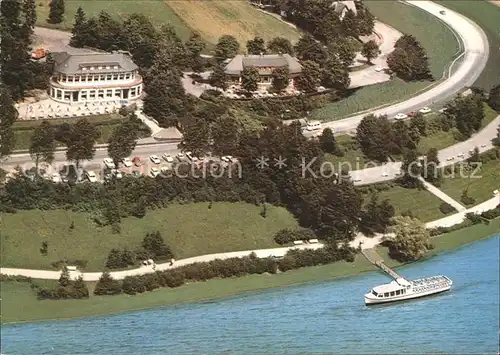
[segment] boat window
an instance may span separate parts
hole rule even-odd
[[[389,297],[389,293],[384,293],[384,297]]]
[[[405,294],[406,292],[406,290],[404,289],[402,289],[402,294]]]
[[[382,298],[383,296],[384,295],[380,294],[379,293],[378,298]]]
[[[393,291],[389,294],[392,296],[396,295],[395,294],[395,292]]]
[[[372,290],[373,295],[377,296],[378,294],[376,291]]]
[[[400,295],[400,290],[397,290],[396,293],[396,295]]]

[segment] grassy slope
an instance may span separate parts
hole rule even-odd
[[[500,14],[500,7],[491,4],[483,0],[475,0],[465,1],[449,0],[447,1],[439,1],[440,4],[460,13],[472,20],[482,28],[488,37],[490,48],[489,58],[486,67],[474,85],[488,90],[494,85],[499,83],[500,79],[500,38],[499,34]]]
[[[74,15],[78,7],[81,6],[87,15],[87,17],[98,15],[100,11],[106,11],[116,19],[125,19],[129,14],[136,13],[142,13],[149,17],[154,24],[160,25],[165,23],[169,23],[175,27],[181,38],[186,39],[189,37],[191,31],[187,26],[164,1],[160,0],[136,1],[127,1],[119,0],[105,1],[95,0],[65,1],[65,13],[64,20],[61,24],[53,25],[46,23],[49,11],[50,0],[37,0],[37,17],[38,15],[37,25],[45,27],[55,28],[65,30],[71,30],[74,20]]]
[[[392,26],[401,32],[414,35],[421,43],[426,50],[428,55],[432,72],[436,79],[440,79],[446,66],[451,62],[459,47],[454,35],[449,29],[434,16],[416,8],[394,1],[364,1],[370,10],[380,21]],[[392,81],[362,88],[348,98],[335,103],[331,103],[320,109],[313,111],[313,115],[316,119],[327,120],[335,120],[363,110],[409,98],[419,91],[430,85],[430,82],[422,82],[406,83],[398,79]]]
[[[260,12],[245,1],[223,1],[219,0],[205,1],[194,1],[190,0],[180,1],[173,1],[165,0],[169,7],[193,29],[199,31],[204,39],[208,42],[215,44],[220,36],[226,34],[230,34],[236,37],[244,50],[247,40],[259,36],[267,40],[278,36],[282,36],[289,39],[293,42],[299,38],[299,32],[295,29],[287,24],[269,15]]]
[[[447,194],[458,201],[459,201],[463,191],[467,189],[468,191],[468,195],[476,200],[476,204],[486,201],[493,197],[493,191],[500,189],[500,160],[493,160],[487,162],[481,166],[479,170],[472,176],[471,172],[464,172],[464,177],[461,177],[459,172],[456,177],[449,177],[444,179],[440,189]]]
[[[341,262],[323,266],[305,268],[276,275],[255,275],[239,278],[213,280],[185,285],[177,289],[161,289],[140,295],[132,296],[122,295],[105,297],[91,296],[88,300],[38,301],[27,283],[3,282],[0,297],[9,307],[3,307],[2,322],[14,322],[69,318],[113,313],[164,306],[177,303],[193,302],[203,300],[226,297],[240,293],[276,287],[283,287],[301,283],[332,279],[339,277],[354,275],[363,272],[376,270],[375,268],[359,255],[354,263]],[[489,226],[477,225],[458,231],[442,235],[433,239],[435,249],[428,253],[429,256],[481,239],[498,232],[500,228],[500,220],[496,219]],[[379,253],[387,260],[389,265],[394,266],[400,265],[387,258],[387,252],[385,248],[380,248]]]
[[[66,258],[70,260],[88,260],[87,270],[102,270],[109,252],[112,248],[123,247],[134,249],[139,246],[146,233],[159,230],[167,244],[171,246],[177,258],[181,258],[212,253],[264,248],[277,247],[272,237],[279,229],[298,226],[296,222],[286,209],[269,206],[267,219],[260,216],[261,207],[240,203],[214,203],[210,210],[207,203],[200,204],[172,205],[162,209],[150,211],[141,219],[131,217],[123,219],[121,225],[121,234],[112,234],[110,227],[97,227],[89,214],[61,210],[51,211],[21,211],[15,214],[7,214],[2,217],[1,254],[2,266],[44,269],[50,269],[52,262]],[[39,251],[42,241],[48,241],[49,252],[48,256],[42,256]],[[68,229],[73,220],[75,229]]]

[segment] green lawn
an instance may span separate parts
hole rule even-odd
[[[459,45],[452,31],[434,16],[422,10],[394,1],[364,1],[366,5],[379,20],[395,28],[401,32],[414,35],[421,43],[427,52],[431,70],[437,80],[441,79],[444,71],[448,65],[454,58],[459,49]],[[312,116],[316,119],[327,121],[337,120],[357,112],[371,109],[375,107],[401,101],[409,98],[429,86],[432,82],[418,82],[406,83],[398,78],[389,82],[365,87],[358,90],[348,98],[325,106],[312,112]]]
[[[488,37],[490,47],[489,58],[485,68],[474,85],[488,90],[494,85],[498,84],[500,79],[500,35],[499,31],[500,17],[500,7],[495,6],[483,0],[473,0],[467,1],[448,0],[438,2],[447,7],[464,15],[472,20],[481,27]]]
[[[2,282],[0,293],[1,299],[9,306],[2,308],[2,322],[7,323],[11,322],[36,321],[54,319],[62,319],[114,313],[144,309],[175,304],[227,297],[236,294],[260,290],[268,288],[284,287],[302,283],[327,280],[353,275],[364,272],[377,270],[363,257],[358,255],[354,263],[340,262],[328,265],[299,269],[275,275],[254,275],[238,278],[212,280],[205,282],[194,283],[188,284],[176,289],[164,288],[134,296],[123,295],[115,296],[92,296],[87,300],[66,300],[54,301],[48,300],[38,301],[27,283],[9,282]],[[442,235],[432,239],[435,248],[426,255],[428,256],[488,237],[500,229],[500,218],[487,225],[477,225],[461,230]],[[391,266],[398,266],[399,264],[389,259],[385,248],[378,248],[378,252],[387,262]],[[93,283],[89,288],[93,290]]]
[[[98,227],[93,221],[90,214],[60,210],[46,211],[20,211],[15,214],[6,214],[2,215],[1,252],[2,266],[47,269],[51,269],[51,263],[66,258],[70,260],[88,260],[87,270],[103,270],[109,252],[112,248],[127,247],[134,250],[138,247],[147,232],[160,231],[165,241],[173,250],[176,258],[182,258],[213,253],[274,247],[278,247],[272,237],[279,229],[296,227],[297,223],[290,213],[284,208],[268,206],[268,217],[260,217],[261,207],[242,203],[214,203],[210,210],[207,202],[198,204],[172,205],[165,208],[148,212],[142,220],[134,217],[123,218],[121,225],[121,234],[113,234],[110,227]],[[39,250],[42,241],[48,241],[49,256],[42,256]],[[74,221],[74,229],[69,228]]]
[[[22,150],[29,149],[31,137],[33,133],[33,129],[41,123],[41,120],[33,120],[29,121],[21,121],[15,122],[13,126],[15,138],[15,150]],[[96,124],[101,134],[97,141],[98,144],[107,143],[114,129],[123,117],[117,114],[112,114],[108,115],[103,115],[86,117],[89,121]],[[67,123],[73,124],[77,118],[62,118],[60,119],[51,119],[50,123],[54,125],[58,124]]]
[[[476,205],[493,197],[493,191],[500,189],[500,160],[491,160],[482,165],[479,171],[472,176],[471,172],[466,172],[465,169],[462,178],[460,172],[457,172],[455,177],[444,178],[440,189],[447,194],[458,201],[459,201],[463,191],[467,189],[468,191],[468,195],[476,200]]]
[[[181,18],[162,0],[134,1],[112,0],[113,1],[86,0],[74,1],[76,0],[65,1],[65,13],[64,20],[61,24],[53,25],[46,23],[49,11],[50,0],[37,0],[37,25],[40,26],[65,30],[71,30],[74,20],[74,16],[78,7],[81,6],[87,15],[87,17],[96,16],[102,11],[106,11],[115,19],[122,20],[132,13],[144,13],[155,25],[168,24],[174,26],[179,36],[184,40],[188,38],[191,32],[189,28]]]
[[[440,211],[439,207],[442,202],[441,200],[426,190],[408,189],[399,186],[395,186],[388,190],[380,192],[379,199],[381,201],[388,198],[394,207],[397,215],[409,210],[413,213],[413,215],[421,220],[421,221],[426,222],[438,219],[444,216]]]

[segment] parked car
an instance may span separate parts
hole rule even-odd
[[[130,167],[132,166],[132,162],[130,158],[124,158],[123,157],[122,162],[125,167]]]
[[[153,162],[155,164],[160,164],[161,162],[160,158],[159,157],[155,155],[152,155],[149,157],[152,163]]]
[[[86,175],[85,173],[87,179],[91,182],[97,182],[97,177],[95,173],[96,172],[90,171],[86,171]]]
[[[103,162],[107,168],[112,169],[116,168],[115,167],[115,165],[112,159],[110,158],[105,158],[103,161]]]
[[[195,156],[193,156],[192,151],[191,153],[190,151],[185,153],[186,157],[192,162],[193,162],[193,163],[198,161],[199,159]]]
[[[419,114],[418,113],[417,111],[412,111],[408,113],[408,116],[411,117],[415,117]]]
[[[441,113],[445,113],[447,110],[447,108],[443,108],[438,111]]]
[[[380,67],[376,67],[375,70],[376,72],[380,72],[384,70],[384,68]]]
[[[322,129],[322,125],[320,121],[311,121],[307,124],[306,129],[308,131],[313,131],[320,130]]]
[[[132,161],[136,167],[138,167],[142,166],[143,163],[142,162],[141,158],[139,156],[135,156],[132,160]]]
[[[394,117],[397,120],[399,120],[405,119],[409,116],[403,113],[399,113]]]
[[[419,112],[423,114],[426,114],[431,112],[432,110],[432,109],[428,107],[424,107],[420,109]]]
[[[184,158],[184,154],[181,152],[179,152],[176,156],[180,163]]]
[[[121,172],[122,171],[120,171],[116,169],[112,169],[111,171],[111,175],[117,179],[121,179],[123,176]]]
[[[163,159],[169,163],[172,163],[174,161],[171,155],[166,153],[162,155]]]
[[[160,170],[156,167],[152,167],[150,171],[150,175],[153,177],[155,177],[159,175],[160,174]]]

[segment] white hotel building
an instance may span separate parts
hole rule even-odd
[[[70,54],[66,52],[53,53],[54,65],[53,75],[50,80],[49,89],[49,95],[53,100],[64,103],[75,103],[119,100],[124,103],[138,99],[142,95],[143,83],[142,77],[138,73],[138,67],[133,62],[129,54],[122,52],[82,54]]]

